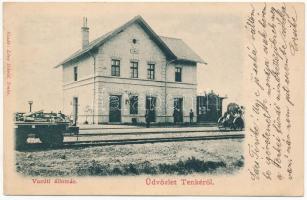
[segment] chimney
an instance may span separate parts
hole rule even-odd
[[[89,28],[87,26],[87,18],[85,17],[83,17],[83,26],[81,27],[82,39],[82,49],[86,48],[88,46],[89,42]]]

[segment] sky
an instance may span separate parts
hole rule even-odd
[[[170,4],[128,4],[103,4],[55,4],[51,5],[43,4],[38,5],[30,4],[25,5],[21,8],[13,8],[6,10],[15,16],[9,20],[10,26],[6,29],[12,33],[14,68],[14,83],[16,94],[16,111],[28,111],[28,101],[33,100],[33,110],[57,111],[62,110],[62,68],[53,68],[59,63],[81,47],[81,35],[82,17],[87,16],[90,30],[90,41],[120,26],[137,15],[141,15],[158,35],[181,38],[201,57],[208,63],[207,65],[199,64],[197,70],[198,92],[213,91],[221,96],[227,96],[224,106],[230,102],[241,103],[243,68],[243,56],[241,18],[236,13],[234,9],[209,5],[183,4],[175,6]]]

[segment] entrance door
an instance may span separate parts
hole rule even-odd
[[[121,122],[121,96],[119,95],[111,95],[109,98],[109,122]]]
[[[146,99],[146,110],[150,111],[149,112],[148,115],[149,113],[149,121],[151,122],[155,122],[156,120],[156,97],[147,96]]]
[[[174,101],[174,120],[175,124],[177,122],[183,122],[183,98],[175,98]]]
[[[77,124],[78,118],[78,97],[73,97],[73,123],[76,124]]]

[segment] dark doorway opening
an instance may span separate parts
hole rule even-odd
[[[174,117],[174,122],[177,123],[179,122],[183,122],[183,98],[174,98],[174,111],[173,115]]]
[[[146,110],[148,110],[149,120],[151,122],[156,122],[156,97],[147,96],[146,99]]]

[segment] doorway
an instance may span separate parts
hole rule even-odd
[[[149,120],[151,122],[156,122],[156,97],[148,96],[146,98],[146,110],[148,110]]]
[[[109,122],[121,122],[121,96],[119,95],[111,95],[109,98]]]
[[[175,123],[179,122],[183,122],[183,98],[174,98],[174,112],[173,117],[174,115],[174,121]]]

